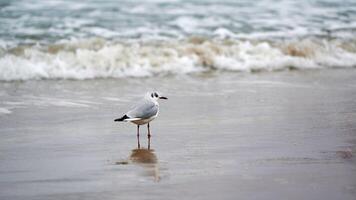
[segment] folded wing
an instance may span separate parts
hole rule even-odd
[[[158,105],[150,101],[149,101],[146,100],[141,102],[126,114],[129,118],[135,118],[146,119],[150,118],[154,116],[158,113]]]

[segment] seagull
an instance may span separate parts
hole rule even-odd
[[[120,118],[115,119],[114,121],[117,122],[131,122],[137,125],[137,137],[139,137],[139,126],[142,125],[147,124],[148,134],[148,138],[150,138],[151,137],[150,132],[150,126],[149,122],[153,120],[158,116],[159,108],[158,99],[163,99],[167,100],[169,98],[162,96],[161,96],[156,92],[147,92],[143,99],[131,110],[129,111]]]

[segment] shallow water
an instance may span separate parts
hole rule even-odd
[[[35,43],[52,43],[63,39],[101,37],[108,39],[124,38],[129,39],[159,39],[182,38],[194,35],[202,35],[210,37],[238,37],[251,38],[290,37],[314,35],[319,36],[348,37],[354,37],[356,12],[356,3],[352,0],[293,0],[287,1],[257,0],[252,2],[247,0],[239,1],[223,0],[219,1],[203,0],[151,0],[145,1],[109,0],[103,1],[87,0],[81,1],[59,0],[54,1],[26,0],[13,1],[5,0],[0,5],[0,22],[3,26],[0,30],[1,45]]]
[[[248,199],[354,199],[356,190],[355,163],[355,93],[356,75],[354,70],[314,70],[267,73],[244,74],[212,73],[184,76],[159,77],[144,79],[100,79],[81,81],[60,80],[52,81],[0,82],[1,93],[0,112],[0,199],[181,199],[183,193],[187,199]],[[138,147],[135,126],[127,123],[120,124],[112,122],[129,108],[130,103],[146,92],[147,88],[157,89],[170,98],[161,104],[160,116],[151,124],[152,137],[149,151],[145,127],[141,126],[140,151]]]
[[[356,3],[352,0],[301,0],[279,1],[266,0],[248,1],[172,0],[130,1],[100,1],[88,0],[76,2],[67,0],[46,1],[34,0],[2,1],[0,5],[0,81],[52,79],[74,79],[78,80],[100,78],[135,77],[148,77],[160,75],[198,73],[220,71],[243,72],[319,69],[342,68],[354,68],[356,64],[356,40],[355,35]]]

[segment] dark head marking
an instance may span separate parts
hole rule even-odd
[[[153,98],[154,97],[154,93],[151,93],[151,97]]]

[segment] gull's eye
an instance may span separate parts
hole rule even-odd
[[[153,94],[155,95],[153,96],[158,97],[158,94],[156,93]]]

